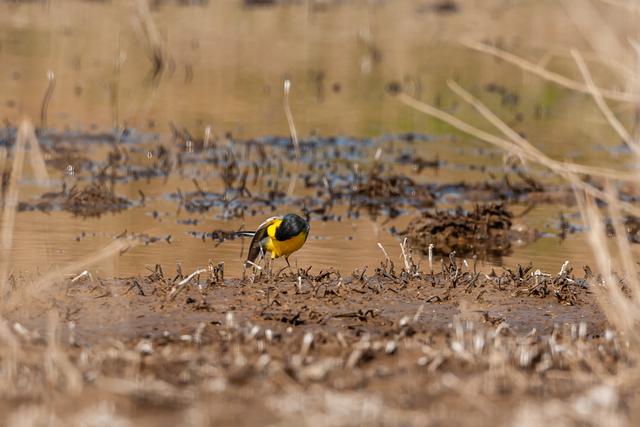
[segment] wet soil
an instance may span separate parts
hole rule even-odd
[[[129,420],[139,425],[164,425],[191,420],[242,425],[366,425],[375,421],[379,425],[493,425],[526,416],[530,405],[553,397],[567,402],[566,417],[575,416],[571,403],[596,385],[585,379],[595,371],[618,372],[631,362],[610,331],[589,290],[595,284],[589,274],[576,275],[568,265],[555,275],[524,267],[485,274],[452,257],[437,261],[432,273],[428,266],[417,266],[409,255],[406,269],[386,261],[372,271],[359,270],[345,276],[333,271],[297,270],[247,271],[244,278],[224,278],[224,265],[214,265],[190,277],[179,270],[170,273],[158,265],[146,275],[119,279],[100,279],[85,275],[56,285],[44,294],[53,301],[56,315],[40,313],[22,307],[8,316],[22,356],[16,367],[22,376],[13,389],[3,391],[5,410],[20,401],[32,408],[53,407],[54,421],[104,416],[112,422]],[[630,396],[618,395],[614,409],[633,416]],[[73,408],[65,404],[65,396],[84,395]],[[0,411],[11,420],[20,420],[20,411]],[[50,360],[46,371],[39,358]]]

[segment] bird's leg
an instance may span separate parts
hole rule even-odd
[[[292,273],[293,271],[293,270],[289,262],[288,257],[289,256],[285,256],[285,260],[287,264],[287,265],[291,271]]]

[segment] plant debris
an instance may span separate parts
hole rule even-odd
[[[29,211],[38,210],[46,212],[56,210],[62,210],[70,212],[77,216],[84,217],[97,217],[110,212],[118,212],[129,208],[133,203],[122,196],[117,196],[111,187],[104,183],[95,182],[79,190],[76,186],[69,189],[65,187],[59,192],[52,192],[43,194],[38,201],[32,202],[20,202],[18,207],[19,211]]]
[[[430,245],[434,245],[438,250],[447,254],[453,252],[460,254],[485,254],[504,255],[508,253],[511,248],[509,233],[511,228],[513,215],[502,202],[497,204],[476,205],[473,211],[466,211],[461,207],[451,210],[443,210],[425,211],[408,225],[408,227],[399,234],[408,237],[410,245],[426,253]]]

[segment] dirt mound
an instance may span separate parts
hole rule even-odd
[[[444,210],[426,211],[408,225],[407,229],[400,233],[407,237],[411,246],[427,253],[431,244],[437,252],[450,253],[454,251],[460,255],[490,253],[496,255],[504,255],[508,253],[511,247],[509,236],[513,215],[502,202],[497,204],[476,205],[474,211],[465,211],[461,206],[452,211]]]
[[[128,208],[132,205],[132,202],[122,196],[117,196],[112,188],[105,184],[96,182],[91,184],[80,190],[75,186],[68,190],[64,186],[61,192],[52,192],[43,194],[38,200],[31,202],[20,202],[18,206],[18,211],[32,211],[37,210],[47,212],[57,210],[62,210],[70,212],[77,216],[86,217],[96,217],[109,212],[118,212]]]

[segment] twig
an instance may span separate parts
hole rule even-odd
[[[206,126],[205,129],[204,133],[203,146],[203,150],[207,150],[208,149],[211,138],[212,133],[211,126]]]
[[[258,270],[262,270],[262,267],[259,265],[249,260],[246,260],[245,262]]]
[[[291,87],[291,82],[288,78],[284,82],[284,110],[285,114],[288,124],[292,140],[294,147],[297,160],[299,161],[301,157],[299,142],[295,125],[289,102],[289,95]]]
[[[46,130],[47,126],[47,119],[48,107],[55,88],[56,82],[54,72],[50,70],[47,73],[48,84],[41,106],[41,112],[40,116],[41,122],[41,129]]]
[[[85,277],[90,277],[91,279],[91,274],[87,271],[89,270],[84,270],[84,271],[73,278],[71,279],[71,283],[74,283],[81,279]]]
[[[407,242],[407,238],[405,237],[402,243],[400,243],[401,250],[405,266],[407,273],[411,273],[411,267],[407,257],[407,255],[405,250],[405,246]]]
[[[389,256],[387,252],[383,246],[379,241],[377,244],[377,246],[380,248],[384,255],[386,259],[389,264],[390,265],[391,265],[391,261]]]
[[[207,272],[207,269],[203,268],[202,269],[198,269],[185,278],[175,285],[169,294],[169,299],[173,299],[178,292],[183,286],[187,284],[196,276],[203,273]]]
[[[428,247],[428,260],[429,264],[430,274],[433,275],[433,250],[435,245],[432,243],[430,243]]]

